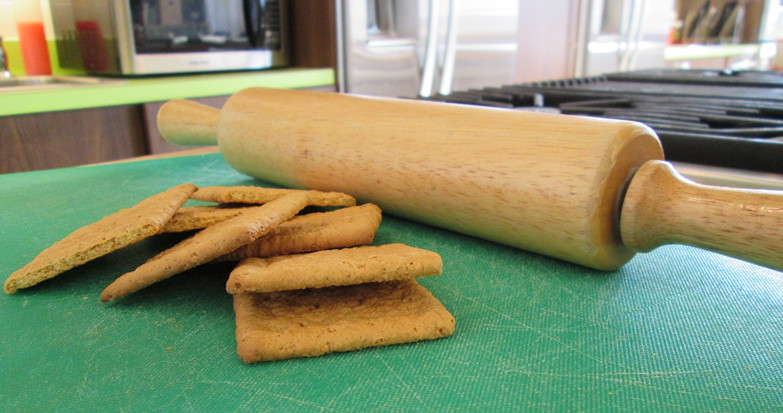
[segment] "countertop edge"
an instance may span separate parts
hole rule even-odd
[[[119,79],[95,85],[82,85],[26,91],[0,93],[0,116],[7,116],[123,105],[128,105],[182,98],[195,98],[212,96],[229,95],[248,87],[301,88],[334,85],[334,71],[330,68],[292,68],[245,72],[236,72],[221,74],[201,74],[133,79]]]

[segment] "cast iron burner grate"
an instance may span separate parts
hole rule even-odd
[[[453,92],[449,95],[438,95],[427,99],[456,103],[520,109],[555,111],[566,114],[595,116],[643,122],[653,128],[660,137],[667,160],[739,169],[783,174],[783,74],[775,72],[748,71],[734,72],[699,70],[673,70],[663,69],[609,74],[595,77],[568,79]]]

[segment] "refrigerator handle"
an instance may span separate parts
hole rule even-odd
[[[335,3],[335,10],[336,44],[336,67],[337,73],[336,77],[337,83],[337,91],[340,93],[348,93],[348,75],[346,66],[347,54],[347,30],[346,26],[347,22],[345,17],[344,10],[345,5],[343,0],[337,0]]]
[[[415,47],[416,43],[416,38],[398,37],[398,26],[395,15],[395,7],[394,0],[367,0],[367,21],[366,46],[372,48],[394,47],[407,46]]]
[[[640,32],[641,28],[640,21],[641,17],[637,17],[639,14],[636,0],[624,0],[623,7],[629,7],[627,15],[627,23],[626,30],[621,40],[624,44],[621,50],[619,65],[619,71],[625,71],[630,70],[631,62],[632,59],[638,46],[638,37],[637,32]],[[645,0],[641,0],[642,4]]]
[[[630,33],[633,20],[633,0],[622,0],[622,14],[619,36],[617,59],[617,69],[620,71],[625,71],[627,53],[631,36]]]
[[[639,4],[637,6],[637,10],[634,30],[633,33],[634,39],[633,37],[634,47],[630,51],[630,55],[627,62],[627,70],[633,70],[635,67],[638,53],[643,36],[644,11],[646,7],[646,0],[639,0]]]
[[[454,69],[456,53],[457,35],[457,19],[458,13],[456,0],[449,0],[449,16],[445,48],[445,53],[443,66],[441,71],[439,93],[442,95],[447,95],[451,93],[452,84],[454,76]]]
[[[591,11],[593,7],[593,0],[582,0],[578,2],[579,6],[578,13],[578,22],[574,54],[574,63],[573,72],[575,77],[584,77],[586,74],[587,60],[589,53],[589,45],[591,34]]]
[[[439,0],[429,0],[429,10],[426,39],[425,56],[419,91],[420,97],[430,97],[434,86],[436,65],[437,61],[438,31],[439,11]]]

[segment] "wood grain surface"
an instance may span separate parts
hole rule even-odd
[[[146,154],[142,115],[140,106],[129,105],[36,114],[0,117],[0,173],[6,173],[66,167],[127,158]]]
[[[165,138],[178,143],[207,142],[204,137],[215,133],[222,153],[230,164],[241,172],[285,186],[344,192],[382,206],[383,210],[400,216],[599,269],[615,269],[632,258],[634,252],[622,244],[619,233],[619,208],[621,194],[633,171],[648,160],[664,157],[658,139],[649,128],[637,123],[406,100],[370,98],[340,94],[253,88],[236,93],[224,104],[216,125],[204,121],[209,108],[179,101],[168,102],[159,113],[158,124]]]

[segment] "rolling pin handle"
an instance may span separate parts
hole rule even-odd
[[[160,109],[157,116],[157,126],[162,137],[173,144],[184,146],[204,146],[217,144],[217,124],[220,114],[220,110],[206,105],[183,99],[177,99],[166,102]]]
[[[623,243],[636,251],[645,252],[666,244],[684,244],[716,252],[781,271],[783,266],[783,191],[754,190],[707,186],[695,183],[681,176],[669,163],[661,161],[649,161],[642,166],[631,181],[622,206],[620,224]]]

